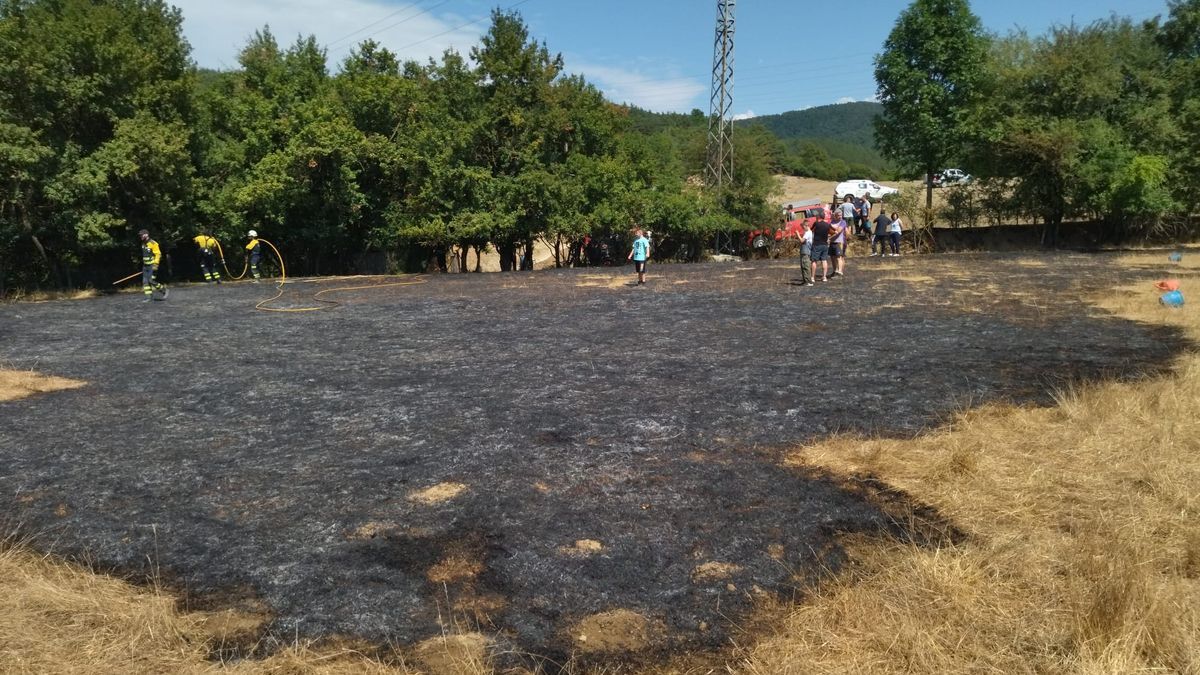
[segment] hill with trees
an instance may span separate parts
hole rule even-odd
[[[765,115],[737,122],[739,129],[758,125],[774,134],[783,143],[785,156],[783,171],[791,175],[816,177],[828,180],[840,180],[856,176],[869,176],[877,178],[892,178],[896,172],[875,146],[874,129],[875,119],[881,110],[881,105],[871,102],[854,102],[821,106],[773,115]]]
[[[839,142],[850,146],[875,147],[874,120],[882,111],[882,105],[874,102],[851,102],[839,104],[826,105],[772,115],[765,115],[742,121],[737,124],[759,124],[771,131],[782,140],[826,139]]]

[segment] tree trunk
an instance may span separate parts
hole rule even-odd
[[[65,288],[62,277],[51,262],[44,247],[34,232],[28,217],[28,211],[19,205],[15,207],[21,211],[21,223],[23,228],[38,252],[49,274],[55,275],[55,281],[59,288]]]
[[[1061,216],[1057,216],[1046,220],[1043,231],[1042,242],[1043,246],[1049,248],[1056,248],[1058,244],[1060,224],[1061,224]]]
[[[500,243],[497,247],[500,258],[500,267],[502,272],[514,271],[516,268],[516,253],[517,245],[515,241],[507,241]]]
[[[476,264],[474,270],[475,273],[482,273],[482,250],[484,246],[480,245],[475,246],[476,258]]]
[[[526,271],[533,271],[534,267],[534,238],[527,238],[525,241],[525,257],[523,261],[524,263],[522,269]]]
[[[927,169],[926,176],[926,210],[932,210],[932,199],[933,187],[932,178],[934,171],[931,169]]]

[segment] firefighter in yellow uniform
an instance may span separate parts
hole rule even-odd
[[[249,241],[245,248],[249,257],[249,265],[255,284],[261,277],[259,265],[263,251],[263,247],[258,238],[257,232],[251,229],[248,233]]]
[[[216,266],[217,253],[219,249],[218,244],[216,239],[203,233],[193,238],[199,249],[200,263],[206,283],[211,283],[215,281],[218,285],[222,283],[218,268]]]
[[[156,279],[156,273],[162,257],[161,250],[157,242],[150,238],[148,231],[144,229],[139,231],[143,266],[142,277],[143,293],[147,302],[153,299],[166,300],[168,293],[167,287]],[[161,298],[155,298],[153,295],[155,291],[161,292]]]

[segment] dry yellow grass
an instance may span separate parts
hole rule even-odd
[[[767,634],[748,634],[744,645],[718,657],[739,673],[909,673],[993,672],[1098,673],[1157,672],[1200,673],[1200,418],[1194,412],[1200,397],[1200,354],[1182,356],[1173,374],[1133,383],[1107,383],[1064,392],[1053,408],[987,407],[962,413],[942,429],[913,440],[839,438],[794,450],[788,461],[849,476],[871,474],[930,505],[969,536],[936,549],[860,536],[847,542],[854,562],[801,605],[765,602],[757,627],[772,626]],[[319,651],[298,644],[263,660],[224,665],[205,660],[214,644],[201,616],[179,612],[169,597],[11,548],[0,554],[0,672],[113,673],[407,673],[405,664],[384,665],[349,650]],[[1193,307],[1170,311],[1157,306],[1157,291],[1148,283],[1103,292],[1096,304],[1130,319],[1177,326],[1200,342],[1200,320]],[[421,643],[411,659],[423,672],[487,673],[487,639],[469,633]],[[644,620],[623,633],[658,639],[656,624]],[[1125,257],[1125,265],[1159,266],[1161,255]],[[698,672],[691,659],[671,669],[675,672]],[[1185,262],[1178,275],[1194,275],[1200,268]]]
[[[627,287],[631,282],[629,276],[617,274],[586,274],[579,277],[583,280],[576,283],[577,287],[617,289]]]
[[[43,375],[32,371],[0,368],[0,402],[15,400],[38,394],[77,388],[85,386],[85,382],[60,377]]]
[[[211,673],[340,675],[354,673],[401,674],[411,672],[402,663],[391,667],[347,649],[316,649],[304,644],[289,645],[267,659],[224,664],[209,660],[210,650],[217,646],[205,629],[205,615],[178,612],[175,600],[164,593],[136,588],[128,584],[48,557],[36,556],[18,547],[7,547],[0,552],[0,672],[75,675],[142,673],[207,674]],[[447,650],[457,656],[458,649]]]
[[[896,274],[881,277],[877,280],[881,283],[891,282],[918,283],[935,283],[937,280],[931,276],[916,274]]]
[[[469,488],[464,484],[456,482],[443,482],[414,492],[409,495],[409,499],[416,502],[427,505],[433,505],[442,503],[453,499],[466,491]]]
[[[92,288],[86,288],[63,291],[18,291],[0,299],[10,302],[46,302],[64,300],[78,300],[98,297],[99,292]]]
[[[774,632],[741,650],[742,673],[1050,672],[1055,673],[1200,672],[1200,422],[1194,412],[1200,397],[1200,355],[1182,356],[1173,375],[1132,383],[1110,383],[1062,393],[1054,408],[989,407],[963,413],[942,430],[911,441],[841,438],[794,451],[790,461],[847,475],[874,475],[935,508],[970,536],[965,542],[930,550],[903,543],[856,539],[849,544],[856,563],[799,608],[781,610]],[[1130,319],[1178,326],[1200,341],[1200,319],[1192,309],[1168,310],[1157,305],[1157,291],[1148,283],[1111,290],[1096,298],[1097,305]],[[1162,254],[1123,258],[1126,265],[1158,264]]]

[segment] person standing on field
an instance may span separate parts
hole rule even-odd
[[[646,266],[648,259],[649,248],[650,244],[649,240],[645,237],[642,228],[635,229],[635,239],[631,250],[628,259],[633,261],[638,278],[637,285],[643,285],[645,282]]]
[[[151,238],[147,230],[141,229],[139,235],[143,267],[142,274],[142,284],[145,302],[149,302],[153,299],[164,300],[168,297],[168,288],[156,279],[156,274],[162,258],[161,250],[157,242]],[[161,292],[161,298],[154,298],[152,294],[156,291]]]
[[[218,268],[216,266],[216,259],[218,248],[217,240],[209,235],[201,233],[193,239],[199,248],[200,263],[206,283],[211,283],[215,281],[218,284],[222,284]]]
[[[881,212],[875,220],[874,236],[871,244],[872,250],[870,256],[876,256],[875,248],[877,243],[879,246],[879,254],[881,258],[887,255],[888,240],[889,238],[888,231],[892,223],[891,219],[884,213]]]
[[[871,232],[871,213],[872,205],[868,194],[864,193],[861,200],[860,208],[864,234],[865,233],[869,236]]]
[[[897,212],[892,212],[890,216],[891,222],[888,229],[888,233],[890,238],[892,257],[898,257],[900,254],[900,244],[902,233],[902,222]]]
[[[831,226],[821,215],[813,224],[812,229],[813,239],[812,243],[811,264],[812,275],[815,279],[815,271],[818,262],[822,264],[822,275],[820,279],[823,283],[828,281],[829,265],[829,246]]]
[[[829,250],[833,266],[832,278],[844,275],[846,251],[849,242],[848,235],[850,224],[842,218],[841,211],[834,210],[832,216],[831,229],[830,233],[831,239]]]
[[[856,213],[856,207],[853,199],[851,195],[847,194],[841,203],[836,206],[837,210],[841,211],[842,219],[846,224],[847,227],[851,226],[855,223]]]
[[[813,286],[813,269],[812,260],[813,234],[812,229],[806,226],[803,226],[803,232],[801,236],[801,281],[803,286]]]
[[[254,283],[258,283],[261,276],[259,265],[260,265],[263,248],[255,229],[248,232],[249,241],[245,248],[249,257],[249,266],[252,273]]]

